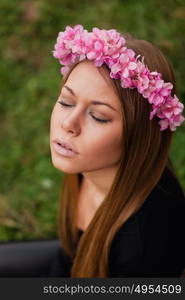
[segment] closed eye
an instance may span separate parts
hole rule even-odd
[[[97,118],[94,116],[93,116],[91,112],[89,113],[95,121],[103,123],[111,122],[111,120],[106,120]],[[61,104],[61,106],[68,108],[66,107],[71,107],[74,105],[70,105],[65,103],[61,101],[59,101],[57,102]]]

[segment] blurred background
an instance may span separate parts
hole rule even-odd
[[[171,62],[174,68],[177,80],[178,96],[185,105],[185,90],[185,0],[135,0],[129,1],[125,0],[83,0],[78,1],[72,0],[40,0],[36,1],[16,0],[0,0],[0,49],[1,53],[0,66],[0,211],[0,241],[37,239],[44,238],[57,238],[57,212],[59,195],[63,174],[58,170],[54,168],[51,162],[49,143],[49,127],[51,111],[58,96],[61,80],[60,70],[61,66],[58,61],[53,57],[52,52],[59,31],[63,31],[66,25],[82,24],[86,29],[90,30],[94,27],[109,29],[114,28],[122,32],[129,32],[139,38],[151,41],[161,49]],[[185,129],[183,125],[175,131],[170,153],[170,157],[176,169],[177,175],[185,191]]]

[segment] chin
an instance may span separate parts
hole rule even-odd
[[[75,174],[79,172],[79,169],[74,167],[74,163],[71,163],[69,160],[65,162],[66,161],[61,161],[61,158],[57,158],[52,156],[51,158],[53,166],[57,169],[61,171],[62,172],[70,174]]]

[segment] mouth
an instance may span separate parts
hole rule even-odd
[[[58,145],[68,150],[70,150],[74,152],[71,148],[67,147],[65,146],[67,145],[57,142]]]
[[[58,139],[57,139],[53,141],[54,143],[55,144],[56,144],[58,148],[61,147],[59,148],[64,149],[70,152],[75,154],[79,154],[76,150],[75,151],[73,147],[71,147],[71,146],[68,142],[64,142]]]

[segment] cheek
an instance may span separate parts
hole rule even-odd
[[[121,151],[122,131],[122,126],[121,122],[118,122],[118,123],[114,125],[114,127],[109,126],[108,130],[105,130],[105,128],[101,128],[103,129],[97,131],[92,137],[92,139],[90,145],[90,152],[92,155],[101,156],[115,156],[119,155]]]

